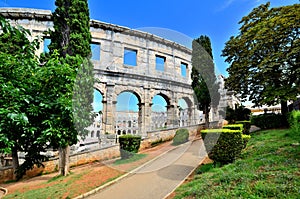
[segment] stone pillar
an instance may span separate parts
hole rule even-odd
[[[138,119],[138,130],[139,136],[140,134],[143,138],[144,134],[144,125],[143,121],[144,115],[144,105],[143,103],[139,103],[138,106],[139,106]]]
[[[104,134],[108,131],[106,130],[107,118],[107,101],[105,100],[102,101],[103,106],[102,113],[102,128],[103,126],[102,131],[103,131],[102,134]]]
[[[149,102],[145,103],[140,103],[139,106],[139,132],[142,137],[146,137],[147,135],[147,131],[151,130],[151,103],[147,103]]]
[[[180,118],[179,114],[180,114],[179,106],[177,104],[175,105],[174,106],[174,113],[173,122],[174,120],[173,124],[175,127],[179,127],[180,125],[180,120],[179,122]]]
[[[192,125],[195,124],[195,118],[196,120],[195,115],[195,108],[191,106],[192,107],[188,107],[188,125]]]
[[[139,108],[139,115],[138,119],[139,123],[139,134],[143,137],[147,137],[147,133],[150,129],[151,131],[151,103],[150,90],[150,86],[146,85],[144,85],[143,91],[144,93],[142,101],[138,104]]]
[[[179,111],[177,107],[177,105],[168,105],[167,108],[167,127],[173,127],[178,126],[178,111]]]
[[[106,100],[107,98],[106,105],[106,113],[104,113],[105,117],[105,127],[106,131],[104,132],[108,132],[110,134],[114,134],[115,132],[115,128],[116,110],[116,103],[117,103],[113,97],[114,95],[114,89],[115,85],[113,84],[107,84],[106,87],[107,91],[106,94],[107,92]]]

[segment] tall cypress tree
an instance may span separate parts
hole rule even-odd
[[[54,135],[51,139],[54,145],[57,144],[60,152],[60,173],[66,176],[69,172],[69,145],[76,144],[78,135],[84,136],[87,132],[85,128],[92,124],[93,120],[92,109],[94,80],[93,73],[93,66],[90,60],[91,55],[90,42],[91,44],[90,23],[89,12],[87,0],[56,0],[55,4],[57,7],[53,14],[54,31],[50,31],[51,44],[49,46],[50,54],[52,55],[57,53],[60,58],[60,62],[71,66],[74,70],[69,72],[76,72],[73,77],[77,77],[70,82],[66,82],[66,84],[73,84],[72,90],[68,89],[60,93],[63,98],[67,101],[72,101],[71,107],[65,107],[58,110],[63,110],[61,113],[61,117],[67,119],[69,123],[73,123],[73,126],[64,126],[64,124],[60,122],[56,123],[58,129],[66,129],[67,132],[58,132],[59,135]],[[66,87],[70,88],[71,87],[66,85]]]
[[[50,35],[51,43],[49,46],[50,53],[54,51],[58,49],[59,55],[65,58],[67,54],[70,56],[74,56],[78,55],[84,58],[90,57],[91,53],[90,44],[91,42],[90,25],[89,26],[90,21],[88,5],[87,0],[56,0],[55,4],[57,7],[53,14],[54,31],[52,31]]]
[[[209,127],[209,113],[212,107],[217,107],[219,103],[220,95],[218,91],[219,86],[218,86],[214,68],[213,57],[211,45],[211,42],[208,36],[201,35],[199,38],[193,40],[192,47],[192,65],[193,65],[191,77],[192,79],[192,87],[194,90],[195,95],[198,101],[200,110],[204,112],[205,116],[206,126]]]

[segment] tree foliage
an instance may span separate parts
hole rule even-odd
[[[20,27],[12,27],[4,18],[0,17],[0,23],[2,31],[3,31],[0,36],[0,58],[1,62],[0,69],[0,89],[1,93],[0,104],[0,152],[8,153],[12,154],[13,162],[13,167],[16,173],[16,177],[19,178],[25,173],[27,169],[33,168],[34,164],[41,166],[46,157],[40,155],[40,151],[45,151],[45,143],[41,144],[37,141],[42,137],[42,130],[40,124],[41,115],[43,114],[40,108],[41,102],[39,99],[39,93],[40,89],[38,80],[36,76],[40,68],[35,52],[38,46],[38,42],[36,40],[32,41],[29,40],[30,32]],[[25,161],[20,167],[18,160],[18,152],[25,152]]]
[[[211,44],[209,37],[203,35],[193,41],[192,46],[192,65],[193,65],[191,77],[192,79],[192,87],[194,90],[195,95],[199,104],[199,109],[204,111],[206,124],[208,127],[209,119],[209,112],[212,107],[217,107],[219,103],[220,96],[218,92],[219,87],[216,81],[216,77],[214,67],[212,51]]]
[[[51,55],[58,51],[59,62],[64,63],[70,67],[70,71],[75,75],[75,78],[70,80],[62,78],[62,80],[67,82],[61,82],[61,85],[68,87],[64,89],[60,86],[57,87],[62,89],[58,91],[59,96],[61,96],[59,103],[62,102],[59,106],[55,106],[50,113],[54,116],[57,115],[58,120],[48,120],[48,125],[52,127],[49,131],[52,136],[52,144],[58,144],[60,149],[60,161],[62,163],[60,172],[64,175],[68,174],[68,146],[77,143],[77,139],[78,135],[84,136],[87,132],[85,128],[92,124],[94,115],[92,114],[93,90],[94,82],[93,69],[93,65],[90,60],[91,54],[90,44],[91,42],[89,10],[87,0],[56,0],[54,5],[58,6],[53,14],[54,30],[49,32],[51,41],[49,46],[50,54]],[[61,156],[64,153],[64,157]]]
[[[300,59],[300,39],[299,35],[300,21],[300,4],[297,4],[270,9],[270,3],[265,3],[254,9],[240,21],[241,26],[239,34],[230,38],[225,47],[222,54],[230,65],[228,69],[229,76],[226,81],[226,86],[240,95],[244,99],[248,98],[256,105],[272,105],[282,103],[282,111],[286,112],[286,101],[295,99],[300,92],[300,69],[299,65]]]

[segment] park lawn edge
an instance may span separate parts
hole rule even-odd
[[[199,172],[201,165],[196,171],[193,180],[177,188],[175,192],[175,199],[184,198],[273,198],[298,198],[300,191],[300,173],[299,169],[300,163],[300,146],[294,143],[299,143],[300,135],[293,132],[287,129],[281,129],[279,130],[271,130],[259,131],[252,134],[247,146],[243,151],[240,158],[233,163],[219,168],[213,168],[203,173]]]

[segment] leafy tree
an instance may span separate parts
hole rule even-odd
[[[300,69],[299,65],[300,59],[300,39],[299,35],[300,19],[300,4],[297,4],[269,9],[271,3],[265,3],[254,9],[240,21],[241,26],[239,34],[230,38],[225,47],[222,54],[230,65],[228,69],[229,76],[226,81],[226,86],[240,95],[244,99],[248,99],[258,106],[266,104],[267,105],[281,104],[282,113],[286,115],[287,109],[287,101],[295,99],[300,92]]]
[[[94,79],[93,74],[93,66],[90,61],[91,53],[90,45],[91,41],[89,12],[87,0],[56,0],[55,4],[57,7],[53,15],[54,31],[50,31],[51,44],[49,45],[50,55],[58,51],[59,61],[71,67],[70,71],[75,74],[75,79],[62,79],[62,85],[66,85],[67,89],[60,86],[57,92],[60,97],[58,102],[58,106],[54,106],[50,114],[51,115],[60,119],[58,120],[47,119],[48,124],[51,128],[48,133],[51,134],[51,140],[52,144],[58,144],[60,155],[60,173],[66,176],[69,172],[69,145],[77,143],[78,134],[83,136],[88,132],[84,129],[93,122],[92,108]]]
[[[40,155],[40,151],[45,151],[45,144],[41,144],[37,141],[42,135],[41,130],[38,125],[40,113],[39,102],[36,98],[38,90],[37,83],[35,75],[39,68],[38,60],[35,55],[38,43],[36,40],[32,41],[29,40],[30,32],[20,27],[12,27],[5,19],[0,16],[0,25],[2,32],[0,35],[0,58],[1,62],[0,69],[0,89],[1,93],[0,104],[0,152],[8,153],[12,154],[13,164],[13,168],[16,174],[15,177],[20,179],[27,169],[33,168],[34,164],[41,166],[46,157]],[[25,158],[25,162],[21,165],[19,165],[18,156],[19,151],[26,153]]]
[[[203,111],[205,115],[206,126],[209,127],[209,113],[212,107],[216,108],[219,103],[220,95],[218,92],[219,87],[216,81],[211,44],[209,37],[203,35],[198,38],[193,40],[192,47],[192,65],[193,65],[191,77],[192,79],[192,87],[194,90],[195,95],[198,101],[200,110],[204,110]]]

